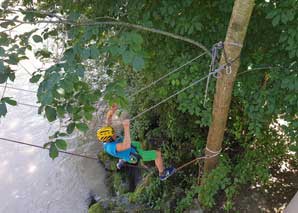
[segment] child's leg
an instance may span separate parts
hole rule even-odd
[[[163,175],[162,174],[164,170],[164,166],[163,161],[161,154],[161,152],[156,150],[156,152],[157,156],[155,160],[155,164],[159,172],[159,175]]]

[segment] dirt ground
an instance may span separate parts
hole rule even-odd
[[[267,185],[263,187],[258,187],[242,191],[236,202],[234,211],[244,213],[244,212],[251,213],[265,212],[272,213],[282,213],[285,208],[298,191],[298,173],[297,158],[296,162],[292,161],[291,166],[284,170],[275,171],[272,177]]]

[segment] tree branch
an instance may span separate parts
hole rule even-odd
[[[160,30],[153,28],[145,27],[140,25],[132,24],[126,22],[116,21],[109,21],[89,22],[75,22],[67,20],[62,20],[62,19],[58,21],[48,20],[42,20],[33,22],[29,22],[17,20],[1,19],[0,20],[1,21],[11,21],[24,24],[36,24],[41,23],[62,24],[68,24],[74,26],[74,27],[79,26],[87,26],[102,25],[123,26],[137,29],[163,35],[166,36],[189,43],[198,47],[205,51],[210,57],[212,55],[211,54],[209,50],[202,44],[191,39],[178,35],[168,32]]]

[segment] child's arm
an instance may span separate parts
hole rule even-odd
[[[116,146],[116,150],[119,151],[123,151],[129,149],[131,146],[130,128],[130,122],[127,118],[126,120],[124,120],[122,124],[123,124],[124,132],[124,138],[122,143],[118,143]]]

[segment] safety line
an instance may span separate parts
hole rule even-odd
[[[35,105],[28,104],[20,102],[17,102],[17,105],[21,105],[28,106],[34,108],[39,108],[39,106]]]
[[[6,91],[7,85],[7,81],[4,87],[4,88],[1,99],[4,97]]]
[[[28,90],[20,88],[18,88],[10,86],[6,86],[6,88],[7,88],[15,90],[29,92],[34,93],[38,93],[36,91]],[[0,85],[0,87],[4,88],[5,86]]]
[[[174,97],[180,93],[197,84],[205,79],[209,76],[209,74],[204,77],[196,81],[195,81],[188,86],[178,91],[172,95],[168,97],[160,102],[154,105],[149,108],[138,114],[129,120],[131,120],[131,121],[139,117],[145,113],[153,109],[163,103]]]
[[[6,138],[4,138],[0,137],[0,140],[6,141],[8,142],[20,144],[34,147],[42,149],[45,149],[50,150],[50,148],[45,147],[33,144],[23,142],[19,141]],[[70,152],[58,150],[58,152],[71,155],[76,156],[77,156],[90,159],[97,160],[98,160],[98,158],[90,156],[83,155]]]
[[[215,154],[208,156],[202,156],[194,159],[184,164],[176,169],[176,171],[178,171],[187,166],[191,164],[196,162],[197,161],[204,159],[207,159],[215,157],[221,153],[221,149],[220,151],[215,153]]]
[[[130,97],[132,97],[136,95],[144,90],[149,88],[154,85],[158,82],[162,80],[172,74],[176,72],[185,66],[189,64],[198,59],[206,54],[206,52],[203,53],[194,58],[190,60],[184,64],[168,73],[156,80],[152,82],[146,86],[140,89],[131,95]]]

